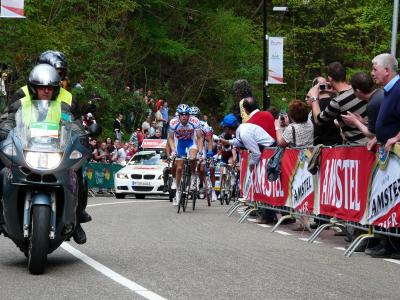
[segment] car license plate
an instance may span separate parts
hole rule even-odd
[[[151,186],[151,182],[147,181],[133,181],[132,184],[134,186]]]

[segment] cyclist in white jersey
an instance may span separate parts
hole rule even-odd
[[[202,158],[202,162],[199,166],[200,190],[203,190],[203,185],[205,181],[205,163],[207,158],[210,159],[214,156],[213,149],[214,144],[213,139],[213,131],[211,127],[204,121],[200,121],[200,128],[203,138],[203,148],[208,150],[207,152],[204,149],[203,156],[199,158]],[[213,162],[210,166],[210,177],[212,185],[212,194],[211,201],[217,201],[217,196],[215,192],[215,170]],[[193,105],[190,109],[191,118],[195,118],[199,119],[200,109]]]
[[[190,159],[191,177],[191,189],[196,189],[195,171],[197,154],[203,155],[203,138],[199,126],[200,124],[197,118],[190,119],[189,110],[190,112],[190,107],[185,104],[180,104],[177,109],[178,117],[173,118],[170,122],[169,144],[171,151],[171,156],[176,156],[175,165],[176,163],[176,170],[175,174],[177,190],[173,205],[178,205],[180,198],[180,194],[179,190],[180,186],[183,168],[183,161],[181,158],[188,155]]]

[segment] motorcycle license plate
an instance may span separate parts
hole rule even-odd
[[[134,186],[151,186],[151,182],[147,181],[133,181],[132,184]]]

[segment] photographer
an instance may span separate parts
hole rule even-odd
[[[314,118],[311,118],[314,125],[314,145],[318,145],[321,144],[330,146],[343,144],[343,140],[340,133],[340,129],[336,126],[333,120],[319,124],[314,121]],[[321,110],[325,110],[329,104],[332,99],[331,95],[328,91],[332,89],[324,77],[319,76],[315,78],[312,82],[312,87],[319,85],[319,105]],[[308,93],[306,97],[307,104],[312,108],[312,102]]]

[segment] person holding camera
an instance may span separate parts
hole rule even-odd
[[[333,120],[331,121],[320,124],[316,124],[313,118],[311,118],[314,125],[314,145],[324,144],[328,146],[339,145],[343,143],[342,137],[340,133],[340,129],[336,126]],[[331,93],[328,91],[332,89],[329,83],[328,85],[326,78],[319,76],[312,81],[312,87],[319,85],[319,105],[321,110],[325,110],[328,105],[332,99]],[[312,108],[312,102],[308,93],[306,97],[307,104]]]
[[[341,116],[350,112],[359,115],[363,118],[367,117],[366,102],[357,98],[352,87],[346,81],[346,69],[340,62],[333,62],[328,65],[328,81],[331,87],[327,86],[321,90],[334,94],[336,91],[338,95],[331,99],[327,107],[322,112],[321,110],[319,102],[321,91],[320,83],[311,88],[308,94],[310,98],[314,120],[317,125],[335,120],[336,118],[348,145],[349,144],[356,145],[366,145],[369,139],[357,128],[351,127],[345,124]]]

